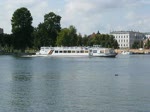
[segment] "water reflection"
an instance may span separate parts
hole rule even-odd
[[[11,90],[12,88],[11,95],[12,95],[11,98],[12,111],[17,112],[26,112],[30,110],[31,112],[31,108],[30,107],[32,102],[31,98],[32,100],[32,92],[31,94],[32,90],[31,91],[32,87],[32,67],[31,60],[20,59],[18,60],[14,60],[14,62],[12,68],[13,72],[12,70],[12,85]]]
[[[39,58],[37,62],[37,60],[34,61],[34,65],[38,65],[33,67],[33,74],[34,74],[32,90],[34,93],[33,97],[32,98],[33,103],[32,104],[32,108],[35,111],[39,110],[39,112],[46,112],[50,111],[51,112],[56,111],[59,107],[60,100],[61,96],[58,94],[60,94],[61,86],[60,79],[61,81],[61,66],[59,66],[59,61],[55,59],[51,58]]]
[[[13,76],[13,80],[16,81],[26,81],[31,80],[32,76],[31,77],[30,73],[22,72],[20,73],[14,73]]]

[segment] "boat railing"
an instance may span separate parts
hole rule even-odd
[[[72,47],[54,47],[55,50],[88,50],[88,47],[81,47],[76,46]]]

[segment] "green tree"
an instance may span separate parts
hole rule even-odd
[[[56,43],[57,46],[69,46],[69,29],[65,28],[63,29],[62,29],[58,35]]]
[[[71,25],[69,28],[69,38],[70,36],[69,41],[69,46],[76,46],[77,44],[77,40],[78,42],[77,37],[77,31],[75,27]]]
[[[0,46],[2,47],[4,44],[4,34],[0,34]]]
[[[34,38],[34,47],[36,48],[40,48],[42,46],[50,46],[51,44],[51,38],[48,38],[48,34],[46,26],[45,27],[44,23],[40,23],[37,28],[34,29],[34,34],[33,32]]]
[[[13,46],[13,38],[11,34],[0,34],[0,50],[4,49],[3,50],[3,51],[8,52],[12,52],[13,48],[12,44]]]
[[[55,14],[56,13],[51,12],[47,14],[44,16],[44,25],[46,26],[47,30],[47,35],[48,37],[46,38],[50,38],[51,42],[50,43],[53,47],[56,43],[56,40],[57,36],[61,29],[61,24],[60,23],[61,17],[60,16]]]
[[[133,45],[132,43],[132,48],[133,48],[135,49],[140,48],[140,41],[134,41]]]
[[[87,35],[84,35],[82,39],[82,46],[88,46],[88,41],[89,39]]]
[[[33,20],[30,12],[27,8],[23,7],[18,9],[17,9],[14,13],[11,20],[12,27],[12,31],[14,38],[14,47],[17,49],[21,49],[23,51],[28,47],[32,47],[33,41],[32,32],[33,34],[32,20]]]
[[[99,34],[101,33],[97,34],[91,37],[89,37],[88,42],[89,47],[90,46],[97,45],[101,45],[102,47],[111,48],[118,48],[119,47],[118,43],[115,39],[114,36],[113,36],[106,34]]]
[[[52,12],[49,13],[44,16],[44,22],[39,24],[37,28],[34,31],[34,37],[35,37],[34,41],[34,45],[35,47],[46,46],[55,46],[56,44],[56,39],[61,29],[61,25],[60,23],[61,17]]]
[[[113,45],[115,49],[118,49],[119,48],[119,44],[118,44],[117,40],[114,40],[114,45]]]
[[[144,47],[148,49],[150,48],[150,40],[148,39],[147,38],[147,42],[146,42]]]
[[[73,26],[68,27],[70,28],[66,28],[62,29],[57,38],[56,45],[59,46],[76,46],[80,44],[80,42],[79,42],[81,38],[82,37],[77,36],[76,32],[77,32],[75,27]]]
[[[77,41],[76,45],[78,46],[82,46],[82,36],[83,35],[79,34],[77,36]]]

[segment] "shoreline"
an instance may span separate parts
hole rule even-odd
[[[134,54],[150,54],[150,49],[115,49],[115,52],[119,54],[121,54],[122,51],[128,51],[133,53]]]
[[[123,52],[121,51],[125,51],[132,52],[134,54],[150,54],[150,49],[115,49],[115,51],[117,54],[121,54]],[[34,52],[28,52],[24,53],[18,52],[0,52],[0,55],[32,55],[36,53]]]

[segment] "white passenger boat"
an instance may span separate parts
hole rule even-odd
[[[116,53],[115,53],[114,49],[106,48],[101,48],[100,46],[96,45],[92,47],[42,47],[41,46],[40,51],[39,50],[36,54],[36,56],[48,56],[59,57],[57,56],[61,57],[59,56],[64,57],[89,57],[87,56],[96,57],[114,57],[118,54]]]

